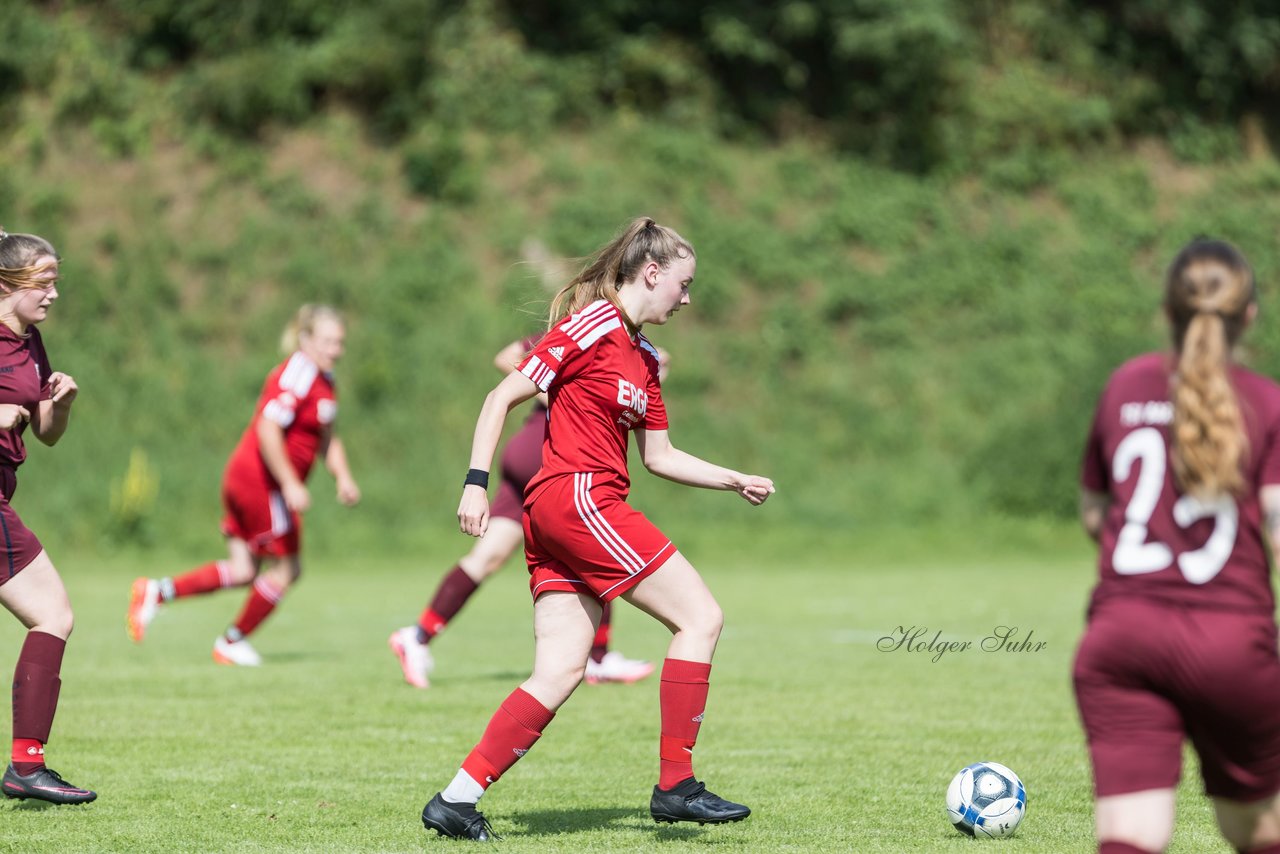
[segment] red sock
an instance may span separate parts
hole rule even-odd
[[[504,700],[492,717],[480,741],[461,765],[462,769],[486,789],[521,758],[536,742],[555,714],[522,689],[518,688]]]
[[[65,648],[65,640],[43,632],[29,631],[20,652],[15,672],[13,686],[13,746],[11,758],[17,772],[26,776],[44,766],[42,746],[48,742],[60,689],[60,668]],[[41,749],[35,755],[29,751],[33,744]]]
[[[709,688],[710,664],[667,658],[664,663],[660,679],[661,736],[660,741],[660,789],[670,789],[682,781],[693,776],[692,753],[704,714]]]
[[[1113,841],[1107,841],[1099,843],[1099,854],[1156,854],[1156,853],[1125,842]]]
[[[43,745],[39,740],[31,739],[14,738],[12,746],[11,761],[16,771],[23,776],[27,776],[43,767],[43,758],[44,752]]]
[[[423,611],[418,623],[422,641],[426,642],[443,630],[447,624],[462,608],[479,586],[460,566],[455,566],[441,581],[429,606]]]
[[[228,569],[224,561],[216,561],[205,564],[182,575],[175,577],[172,581],[173,598],[203,594],[231,586]]]
[[[607,602],[603,604],[601,620],[593,642],[590,654],[591,660],[599,663],[607,653],[611,638],[611,603]]]
[[[232,629],[227,632],[228,640],[240,640],[251,634],[273,611],[283,596],[283,592],[264,579],[260,578],[254,582],[248,598]]]

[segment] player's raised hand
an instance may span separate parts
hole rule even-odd
[[[51,399],[54,404],[70,405],[78,393],[78,385],[70,375],[55,371],[50,376],[50,383],[52,395]]]
[[[738,493],[751,504],[757,506],[763,504],[772,493],[776,492],[775,487],[771,479],[753,475],[744,475],[735,488]]]

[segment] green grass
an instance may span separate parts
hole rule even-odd
[[[685,551],[702,570],[728,613],[696,766],[715,791],[754,806],[749,821],[721,827],[655,826],[645,808],[657,765],[657,682],[580,688],[537,745],[483,800],[506,851],[942,852],[974,850],[945,820],[942,795],[954,771],[974,760],[1002,761],[1021,775],[1029,792],[1028,818],[1002,851],[1093,852],[1089,770],[1070,692],[1069,665],[1093,572],[1090,552],[1074,533],[1026,526],[951,538],[943,533],[880,534],[871,542],[837,538],[796,553],[794,533],[761,531],[735,538],[732,553],[686,537]],[[451,843],[425,835],[417,816],[424,802],[450,778],[500,700],[525,676],[531,659],[530,620],[524,571],[514,563],[484,591],[434,647],[439,668],[427,693],[406,687],[384,643],[388,632],[414,618],[440,574],[466,543],[459,536],[420,556],[316,555],[303,582],[254,640],[267,665],[257,670],[216,667],[208,658],[212,640],[241,605],[239,591],[188,600],[161,613],[143,647],[133,647],[122,631],[128,583],[135,574],[179,571],[203,557],[98,561],[79,555],[58,560],[78,613],[48,760],[74,782],[98,789],[100,800],[82,809],[0,803],[0,851],[396,852],[456,850]],[[928,654],[877,650],[876,641],[901,626],[923,626],[949,640],[978,640],[1004,624],[1047,644],[1040,652]],[[1189,764],[1172,852],[1225,852]],[[666,640],[657,624],[623,604],[616,621],[615,644],[629,655],[661,659]],[[14,655],[22,634],[11,619],[0,628],[0,645]]]

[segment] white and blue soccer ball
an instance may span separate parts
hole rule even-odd
[[[948,815],[956,829],[967,835],[982,838],[998,838],[1013,835],[1026,813],[1026,790],[1020,778],[1006,766],[993,762],[978,762],[963,768],[952,780],[945,795]]]

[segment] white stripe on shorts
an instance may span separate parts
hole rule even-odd
[[[645,562],[602,516],[590,495],[591,473],[575,473],[575,486],[574,495],[575,505],[582,520],[602,547],[630,574],[634,574],[644,568]]]
[[[286,504],[281,493],[277,491],[270,491],[269,496],[269,504],[271,519],[271,535],[280,536],[289,532],[292,527],[291,518]]]

